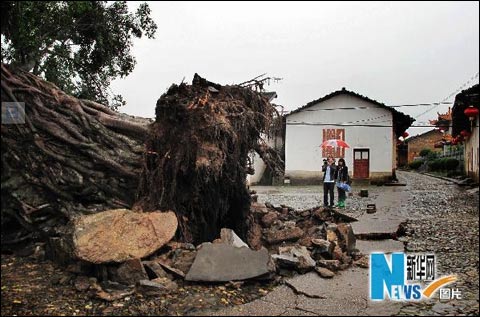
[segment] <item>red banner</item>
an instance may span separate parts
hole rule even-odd
[[[345,141],[345,129],[323,129],[323,142],[327,140],[334,139],[342,140]],[[340,158],[344,158],[345,154],[345,148],[339,147],[326,147],[322,148],[322,157],[327,158],[325,157],[331,156],[336,159]]]

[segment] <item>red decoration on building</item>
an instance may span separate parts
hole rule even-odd
[[[468,130],[463,130],[459,133],[465,138],[468,138],[470,136],[470,132],[466,131]]]
[[[470,106],[464,110],[464,113],[471,121],[475,119],[475,117],[479,115],[479,110],[473,106],[472,105]]]
[[[409,135],[409,133],[408,132],[404,132],[402,135],[403,138],[407,138]]]

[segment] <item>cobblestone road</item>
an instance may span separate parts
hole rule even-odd
[[[458,281],[446,287],[460,290],[462,299],[440,300],[438,292],[431,299],[413,303],[409,302],[396,304],[398,315],[479,315],[479,214],[478,210],[479,194],[459,187],[451,182],[426,175],[407,172],[398,172],[399,181],[408,186],[400,187],[369,186],[360,188],[369,190],[369,198],[362,198],[357,194],[348,198],[346,212],[355,217],[364,215],[367,204],[380,202],[389,212],[404,216],[407,220],[407,235],[399,239],[405,244],[405,252],[428,253],[435,253],[437,264],[437,278],[444,275],[457,274]],[[300,210],[321,205],[322,188],[318,186],[304,187],[255,187],[259,194],[259,202],[269,202],[275,205],[284,204]],[[339,315],[344,314],[345,307],[340,305],[337,311],[328,310],[328,314]],[[385,311],[358,310],[358,314],[381,314]],[[319,315],[323,315],[321,306],[307,312]],[[281,310],[282,300],[278,300],[275,307],[285,315],[285,310]],[[255,313],[255,304],[251,303],[247,307],[250,313]],[[298,299],[289,299],[285,296],[284,302],[298,301]],[[282,314],[271,311],[274,316]],[[360,187],[353,190],[358,192]],[[288,309],[295,309],[291,305]]]

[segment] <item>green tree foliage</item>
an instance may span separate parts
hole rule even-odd
[[[428,156],[431,152],[432,154],[432,150],[427,148],[425,148],[421,150],[419,154],[422,157]]]
[[[120,95],[113,95],[108,88],[113,79],[126,76],[134,69],[136,62],[131,53],[134,38],[141,38],[144,34],[149,38],[154,38],[157,26],[150,16],[151,11],[147,3],[141,3],[135,13],[129,13],[126,1],[117,1],[110,3],[103,1],[3,1],[1,6],[2,62],[33,72],[56,84],[61,89],[79,98],[92,99],[115,108],[125,103]]]

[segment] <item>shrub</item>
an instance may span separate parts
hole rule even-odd
[[[415,169],[415,170],[419,168],[423,163],[424,162],[420,160],[416,160],[412,162],[409,165],[409,166],[411,169]]]
[[[438,153],[436,152],[430,151],[427,155],[427,160],[433,160],[437,159],[438,155]]]
[[[431,171],[438,171],[442,168],[441,164],[441,160],[437,159],[428,162],[428,166]]]
[[[432,154],[432,150],[427,148],[425,148],[421,150],[419,154],[420,156],[425,157],[429,155],[431,152]]]
[[[444,164],[444,168],[445,170],[450,171],[456,170],[456,169],[459,165],[459,160],[452,158],[446,158]]]

